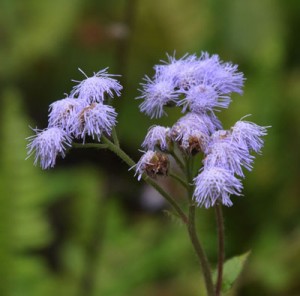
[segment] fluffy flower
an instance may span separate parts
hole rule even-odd
[[[189,55],[185,54],[181,59],[176,60],[175,56],[171,56],[167,55],[168,61],[161,65],[156,65],[154,68],[156,72],[156,77],[159,77],[161,79],[172,81],[174,88],[180,91],[186,90],[196,83],[196,79],[195,75],[197,71],[199,64],[195,55]]]
[[[217,202],[221,202],[224,206],[231,206],[232,204],[230,199],[230,195],[241,195],[241,191],[243,187],[241,181],[235,177],[232,173],[223,168],[215,167],[210,167],[212,168],[204,169],[194,180],[195,185],[194,198],[199,206],[204,206],[207,208],[214,206]]]
[[[31,136],[27,138],[29,140],[29,144],[27,145],[28,153],[28,157],[35,153],[34,164],[36,165],[40,160],[40,166],[44,169],[54,167],[56,160],[57,155],[59,154],[63,157],[65,157],[65,151],[67,146],[71,146],[71,137],[63,130],[57,127],[51,127],[46,129],[41,131],[42,130],[35,129],[36,135]]]
[[[79,83],[75,86],[74,86],[70,96],[77,97],[86,101],[90,103],[94,102],[98,102],[103,103],[106,93],[111,99],[114,95],[114,92],[118,96],[120,96],[122,87],[116,79],[110,78],[117,75],[112,75],[107,73],[107,68],[93,74],[95,75],[88,77],[82,70],[78,69],[86,76],[86,79],[79,81],[74,81]]]
[[[183,113],[188,109],[192,112],[201,113],[216,110],[219,108],[227,108],[231,101],[229,95],[234,92],[241,94],[244,81],[243,74],[237,71],[237,66],[230,63],[223,63],[217,54],[210,56],[206,53],[202,53],[199,59],[194,55],[186,55],[177,61],[174,56],[168,56],[168,63],[154,66],[155,76],[152,82],[147,76],[143,92],[139,98],[145,100],[140,106],[140,110],[153,117],[161,117],[164,113],[163,106],[176,103],[179,106],[183,106]]]
[[[71,98],[64,98],[66,99],[59,100],[52,103],[49,108],[49,118],[48,123],[49,121],[48,127],[58,127],[64,130],[71,134],[73,128],[77,121],[79,112],[89,104],[84,100],[77,99]]]
[[[209,53],[203,52],[199,59],[198,75],[200,84],[209,85],[213,86],[216,91],[221,95],[233,93],[237,93],[242,94],[242,89],[244,82],[244,78],[243,73],[239,72],[237,66],[230,63],[225,63],[221,61],[218,55],[209,56]]]
[[[116,118],[117,114],[114,108],[108,105],[105,105],[101,103],[92,103],[92,104],[82,109],[78,116],[77,124],[74,128],[74,133],[76,137],[80,137],[84,139],[86,135],[92,136],[93,140],[96,135],[99,142],[103,131],[110,136],[112,128],[116,125]]]
[[[142,84],[143,88],[141,96],[136,99],[144,99],[144,102],[140,106],[140,110],[145,113],[152,118],[158,118],[165,114],[163,107],[167,105],[176,103],[178,99],[178,94],[174,90],[174,85],[171,80],[161,79],[156,79],[152,80],[148,77],[145,78],[146,83]]]
[[[198,114],[194,113],[188,113],[179,119],[173,126],[170,131],[170,135],[173,140],[174,141],[179,143],[179,145],[182,149],[190,154],[194,154],[200,151],[205,151],[208,144],[210,135],[215,131],[217,127],[220,128],[220,123],[216,117],[212,116],[212,117],[205,113]]]
[[[185,98],[181,101],[180,101],[178,105],[183,105],[183,111],[184,113],[188,108],[191,112],[200,113],[216,110],[219,108],[226,108],[230,105],[231,100],[229,96],[222,95],[211,85],[206,85],[205,83],[195,86],[194,86],[185,92]]]
[[[267,135],[267,128],[269,127],[263,127],[251,122],[241,120],[241,121],[236,122],[236,123],[232,128],[232,137],[233,139],[239,146],[244,147],[247,149],[255,151],[256,153],[260,153],[264,143],[261,137]]]
[[[167,175],[169,166],[169,160],[167,155],[159,152],[149,150],[149,151],[145,152],[138,162],[135,166],[136,167],[136,171],[135,175],[138,175],[138,180],[140,180],[144,172],[145,173],[151,177],[156,177],[156,175]]]
[[[204,133],[205,134],[209,135],[214,132],[215,132],[216,128],[220,128],[220,122],[214,117],[212,117],[205,113],[198,114],[190,112],[186,114],[186,115],[182,117],[175,123],[171,129],[171,134],[174,139],[177,140],[181,138],[186,134],[188,134],[193,130],[198,130]]]
[[[205,168],[212,167],[219,167],[227,170],[233,174],[243,177],[244,175],[242,170],[242,166],[250,171],[252,168],[253,156],[250,155],[248,150],[236,144],[232,139],[231,134],[227,131],[220,130],[216,132],[212,135],[211,140],[207,148],[206,153],[207,154],[204,160],[204,164]]]
[[[146,148],[148,150],[154,150],[156,146],[157,147],[158,147],[162,150],[166,150],[168,146],[169,134],[170,129],[168,127],[158,126],[152,126],[148,131],[143,143],[142,142],[142,147]]]

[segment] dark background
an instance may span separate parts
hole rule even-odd
[[[299,200],[300,72],[299,58],[300,2],[296,0],[233,0],[229,1],[211,0],[198,1],[194,0],[114,0],[110,1],[78,0],[26,0],[0,0],[0,7],[0,140],[0,296],[71,295],[121,295],[204,295],[198,264],[188,240],[185,227],[173,218],[163,213],[166,206],[157,194],[136,180],[123,162],[107,151],[97,150],[71,150],[64,160],[58,159],[55,169],[44,171],[32,165],[33,158],[26,160],[26,137],[33,134],[28,126],[43,128],[47,126],[48,107],[51,102],[63,98],[75,84],[70,79],[80,80],[84,78],[77,68],[90,75],[106,67],[113,73],[122,75],[123,95],[113,100],[113,104],[119,114],[117,129],[123,148],[137,161],[140,155],[140,145],[149,126],[155,124],[172,125],[181,113],[170,110],[169,116],[158,120],[151,120],[139,112],[138,89],[144,75],[153,75],[153,65],[175,51],[178,58],[188,52],[200,55],[201,51],[219,54],[222,60],[236,63],[247,79],[242,97],[235,95],[229,109],[219,115],[227,129],[245,114],[252,114],[251,120],[260,125],[271,125],[262,156],[257,156],[252,173],[246,173],[244,197],[233,197],[234,206],[225,210],[227,258],[252,250],[251,254],[241,277],[230,295],[300,295],[300,253]],[[216,263],[216,243],[214,211],[198,209],[198,230],[211,262]],[[175,185],[167,184],[171,191]]]

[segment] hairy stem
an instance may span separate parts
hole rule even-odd
[[[195,216],[195,205],[193,201],[193,197],[194,187],[192,184],[193,180],[193,159],[190,157],[185,157],[185,170],[187,181],[189,185],[187,189],[189,204],[189,222],[187,226],[190,240],[192,244],[200,263],[201,268],[203,273],[205,284],[208,296],[214,296],[214,288],[210,266],[205,252],[198,237],[196,229]]]
[[[159,185],[152,179],[150,178],[145,174],[143,174],[142,177],[143,180],[157,190],[172,206],[181,218],[184,223],[188,223],[188,219],[187,217],[183,211],[174,199]],[[135,162],[119,147],[114,144],[110,140],[103,136],[103,140],[106,145],[107,143],[108,149],[109,149],[113,152],[120,158],[127,163],[129,167],[131,167],[135,166]]]
[[[185,171],[185,167],[184,164],[180,158],[176,153],[174,150],[174,147],[173,147],[168,151],[170,154],[175,160],[177,164],[181,169],[183,171]]]
[[[188,189],[189,185],[188,183],[179,176],[178,175],[173,173],[171,173],[167,174],[175,180],[178,181],[181,185],[187,189]]]
[[[201,266],[204,277],[207,294],[209,296],[213,296],[215,295],[214,291],[214,287],[212,279],[211,271],[207,257],[203,248],[198,238],[196,230],[195,221],[195,205],[191,204],[190,203],[189,210],[189,216],[188,231],[190,239],[198,258],[200,262],[200,266]]]
[[[109,147],[105,144],[95,143],[84,143],[86,144],[80,143],[73,143],[72,146],[74,148],[91,148],[102,149],[106,149]]]
[[[189,158],[186,158],[185,164],[185,168],[186,178],[189,185],[187,192],[188,194],[188,198],[191,203],[192,201],[194,189],[192,184],[193,182],[192,167],[192,163],[193,159]]]
[[[118,137],[116,131],[115,127],[113,127],[112,130],[112,136],[114,144],[119,147],[120,146]]]
[[[222,205],[218,203],[215,207],[216,219],[217,223],[218,239],[218,263],[217,276],[216,287],[216,291],[215,296],[220,296],[221,294],[223,275],[223,266],[225,254],[224,233],[224,221],[222,211]]]

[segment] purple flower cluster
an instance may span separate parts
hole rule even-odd
[[[92,76],[88,77],[80,70],[86,77],[83,81],[74,81],[79,83],[74,87],[69,96],[63,99],[53,102],[49,108],[49,112],[48,127],[44,130],[35,129],[36,135],[29,137],[28,152],[28,157],[35,153],[35,166],[39,161],[43,170],[54,166],[58,155],[64,157],[66,148],[71,145],[73,139],[81,139],[85,141],[86,136],[90,136],[94,139],[95,138],[99,141],[103,133],[110,135],[113,128],[116,124],[117,113],[113,107],[105,104],[104,103],[106,96],[112,98],[115,94],[119,97],[122,87],[116,79],[112,78],[113,75],[107,74],[107,68],[96,73]]]
[[[206,208],[214,206],[218,201],[227,206],[233,205],[230,199],[230,194],[240,195],[243,188],[241,181],[238,177],[244,178],[243,168],[251,171],[254,158],[251,152],[260,153],[263,143],[261,137],[267,135],[267,127],[262,127],[250,122],[240,120],[236,122],[234,126],[229,130],[216,130],[211,136],[208,144],[204,152],[205,157],[203,161],[203,167],[200,171],[199,175],[194,179],[195,187],[194,197],[199,206],[204,205]]]
[[[242,73],[238,72],[237,65],[222,62],[218,56],[202,53],[199,58],[195,55],[187,55],[177,60],[172,56],[168,56],[168,62],[154,67],[155,73],[152,79],[146,76],[145,81],[142,85],[141,96],[137,99],[143,99],[139,109],[152,118],[158,118],[165,114],[164,107],[169,106],[179,106],[185,114],[170,128],[155,126],[150,129],[142,145],[147,150],[146,155],[151,155],[157,150],[168,153],[168,149],[174,145],[179,148],[182,153],[190,157],[201,151],[204,155],[203,166],[194,180],[194,199],[199,206],[211,207],[217,203],[221,203],[227,206],[232,206],[230,195],[240,195],[243,187],[240,178],[244,177],[243,168],[251,171],[254,158],[252,152],[260,153],[263,143],[262,136],[267,135],[267,127],[262,127],[248,121],[240,120],[229,130],[223,130],[222,125],[215,112],[228,107],[231,101],[231,93],[242,94],[242,88],[245,80]],[[146,172],[145,159],[150,157],[142,156],[137,168],[140,174]]]
[[[146,76],[145,81],[142,85],[141,96],[137,98],[145,100],[140,106],[140,110],[148,115],[152,118],[158,118],[165,114],[164,106],[174,105],[181,106],[184,112],[188,110],[198,114],[216,111],[220,108],[227,108],[231,102],[230,93],[237,93],[242,94],[242,89],[244,82],[243,74],[237,71],[237,66],[230,63],[223,63],[217,55],[210,56],[206,53],[202,53],[199,59],[194,55],[186,55],[177,61],[174,56],[168,56],[168,63],[154,66],[155,73],[152,79]]]

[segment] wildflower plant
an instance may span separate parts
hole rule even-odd
[[[223,278],[224,254],[224,230],[222,212],[222,206],[233,206],[232,196],[242,196],[244,170],[252,171],[254,159],[253,153],[260,153],[263,146],[262,137],[267,135],[267,128],[243,119],[239,120],[229,129],[224,129],[216,114],[223,109],[229,107],[232,93],[241,94],[245,79],[243,73],[239,72],[237,65],[221,61],[218,55],[203,53],[198,57],[194,55],[186,55],[179,59],[168,55],[168,60],[154,67],[155,72],[152,78],[145,77],[140,89],[141,95],[136,99],[141,100],[140,111],[152,118],[158,118],[166,115],[166,107],[180,108],[183,116],[170,127],[154,125],[150,127],[142,144],[142,155],[137,164],[121,149],[116,132],[117,114],[114,108],[106,103],[108,98],[121,95],[122,87],[113,74],[108,74],[107,69],[102,70],[89,77],[85,75],[85,79],[77,84],[66,98],[52,103],[49,108],[49,126],[44,130],[35,129],[36,135],[28,138],[28,157],[34,154],[34,165],[40,163],[42,169],[53,168],[58,156],[64,157],[67,148],[86,147],[109,149],[127,163],[130,169],[135,171],[138,180],[143,180],[158,191],[171,205],[174,212],[186,226],[189,237],[201,266],[208,296],[221,295]],[[216,278],[214,282],[210,265],[197,233],[195,225],[195,207],[215,208],[217,221],[219,245]],[[156,182],[158,177],[172,178],[183,186],[187,191],[188,210]],[[176,174],[170,164],[172,158],[181,172]],[[93,143],[86,143],[87,135],[93,139]],[[194,156],[198,154],[202,156],[202,163]],[[198,173],[194,174],[194,166],[198,165]],[[82,140],[82,144],[78,144],[78,140]],[[77,143],[72,142],[76,139]]]

